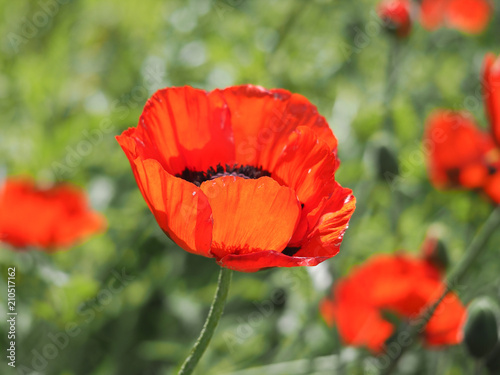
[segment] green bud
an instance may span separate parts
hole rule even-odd
[[[364,156],[364,161],[365,165],[374,177],[379,180],[387,183],[390,185],[397,181],[400,173],[397,156],[397,140],[392,135],[383,131],[375,134],[371,139],[366,149]]]
[[[497,312],[497,306],[491,299],[483,297],[474,300],[468,308],[468,315],[464,330],[464,342],[471,356],[480,359],[486,357],[494,348],[498,341],[498,329],[496,316]]]
[[[377,172],[378,178],[384,181],[392,181],[399,173],[399,169],[398,162],[394,154],[387,146],[383,145],[379,145],[376,150],[376,162]]]
[[[450,263],[447,248],[445,244],[441,239],[436,237],[428,236],[425,240],[422,246],[422,251],[424,258],[439,269],[445,271],[448,267]]]

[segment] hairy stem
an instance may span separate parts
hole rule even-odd
[[[219,275],[217,290],[205,323],[198,338],[189,355],[184,362],[178,374],[179,375],[191,375],[209,344],[223,312],[228,293],[232,275],[232,271],[226,268],[221,268]]]

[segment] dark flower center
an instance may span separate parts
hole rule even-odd
[[[287,246],[282,252],[282,254],[289,256],[293,256],[302,248],[300,247],[293,247]]]
[[[211,166],[207,171],[195,171],[185,168],[182,173],[176,175],[176,176],[194,184],[199,187],[205,181],[212,180],[219,177],[228,176],[235,176],[247,179],[257,179],[264,176],[271,176],[270,172],[263,169],[262,166],[258,167],[247,165],[240,166],[236,164],[232,165],[233,166],[227,164],[223,165],[219,163],[215,168]]]
[[[235,176],[247,179],[257,179],[264,176],[271,176],[271,173],[261,167],[263,166],[257,167],[246,165],[240,166],[236,164],[232,165],[222,165],[219,163],[215,168],[211,167],[206,171],[194,171],[186,168],[180,173],[176,174],[176,177],[179,177],[200,187],[204,181],[212,180],[219,177],[228,176]],[[294,256],[302,247],[286,247],[282,253],[288,256]],[[304,204],[302,202],[300,207],[304,208]]]
[[[460,175],[461,169],[459,168],[453,168],[446,171],[447,178],[455,184],[459,184],[460,179]],[[490,164],[486,163],[485,162],[485,167],[487,170],[488,175],[493,175],[497,173],[498,169],[494,166]]]

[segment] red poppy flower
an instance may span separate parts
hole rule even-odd
[[[471,115],[465,112],[455,112],[443,110],[437,111],[428,118],[424,139],[429,152],[428,161],[431,181],[437,188],[460,187],[468,189],[477,189],[483,191],[496,203],[500,203],[500,59],[495,59],[494,55],[488,54],[485,59],[483,67],[484,97],[487,113],[491,127],[491,134],[480,130],[474,122]]]
[[[339,163],[336,155],[337,141],[324,118],[318,114],[316,108],[304,97],[281,89],[267,90],[257,86],[246,85],[208,92],[189,87],[169,88],[158,91],[146,104],[137,127],[128,129],[117,139],[129,160],[140,190],[162,229],[169,237],[186,251],[216,259],[221,266],[249,273],[267,267],[284,267],[316,265],[337,254],[342,238],[355,207],[355,200],[350,190],[341,187],[335,180],[335,172]]]
[[[396,36],[403,38],[408,36],[411,30],[410,5],[410,0],[383,0],[378,6],[378,14],[388,29],[395,32]]]
[[[442,26],[457,29],[469,33],[480,33],[486,28],[493,13],[493,6],[490,0],[423,0],[420,7],[420,16],[422,25],[429,30],[434,30]]]
[[[320,307],[322,315],[329,326],[335,324],[343,341],[349,345],[366,347],[377,353],[382,351],[385,343],[395,331],[394,325],[384,318],[386,313],[394,314],[401,319],[416,319],[443,291],[444,285],[440,271],[428,261],[401,254],[375,256],[363,265],[355,269],[346,277],[338,281],[334,286],[332,296],[323,300]],[[461,326],[465,313],[465,309],[456,296],[450,292],[429,321],[422,334],[425,343],[429,346],[458,344],[461,340]]]
[[[438,188],[461,187],[472,189],[483,187],[495,167],[490,161],[495,151],[495,145],[490,135],[480,130],[473,121],[470,115],[464,112],[456,112],[440,110],[433,113],[427,121],[425,136],[426,146],[429,150],[429,172],[432,183]]]
[[[500,146],[500,56],[498,59],[494,54],[490,53],[485,56],[485,59],[483,65],[483,91],[486,110],[491,126],[492,134],[497,145]]]
[[[102,230],[105,226],[105,218],[89,209],[85,195],[77,188],[66,184],[47,189],[38,189],[30,179],[9,178],[0,188],[0,240],[19,249],[31,246],[38,247],[48,252],[52,252],[60,248],[68,247],[90,235]]]

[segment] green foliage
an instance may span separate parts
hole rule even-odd
[[[246,0],[151,0],[12,1],[0,0],[0,36],[0,174],[29,174],[44,182],[67,180],[88,189],[93,206],[107,215],[109,230],[68,251],[51,255],[35,251],[17,253],[0,244],[0,316],[4,316],[7,267],[16,266],[18,312],[17,369],[11,371],[3,354],[0,358],[1,374],[34,373],[74,375],[172,374],[188,353],[201,328],[215,290],[218,268],[214,261],[186,253],[170,241],[158,227],[139,192],[127,160],[113,136],[136,124],[145,101],[158,87],[189,85],[206,89],[246,83],[283,88],[305,95],[327,119],[339,140],[340,167],[336,177],[342,185],[352,188],[357,198],[357,207],[338,256],[315,269],[274,269],[251,274],[234,274],[225,314],[195,374],[332,374],[340,351],[346,374],[367,374],[369,353],[360,349],[342,348],[335,331],[327,327],[318,313],[318,304],[329,291],[329,282],[348,273],[350,269],[376,253],[390,253],[402,248],[416,254],[431,223],[442,223],[452,266],[459,260],[477,228],[483,223],[492,207],[484,198],[469,193],[436,191],[428,181],[425,162],[426,154],[420,143],[426,117],[436,107],[466,109],[466,97],[477,98],[479,105],[470,109],[480,125],[486,127],[481,98],[477,96],[482,58],[487,51],[498,53],[499,15],[482,36],[469,36],[453,30],[425,31],[417,23],[409,39],[401,42],[395,68],[398,78],[391,97],[385,94],[391,40],[384,32],[368,33],[366,27],[374,18],[375,1],[305,0],[282,1]],[[404,357],[397,371],[402,374],[468,374],[473,362],[459,346],[437,352],[415,348]],[[480,293],[499,300],[498,255],[499,232],[458,289],[465,304]],[[391,181],[378,179],[366,156],[377,134],[391,125],[399,176]],[[55,337],[68,339],[53,359],[40,360]],[[56,4],[56,10],[38,27],[33,22],[46,3]],[[0,320],[0,348],[7,348],[6,321]],[[278,367],[262,369],[254,368],[275,363]],[[359,32],[368,35],[359,45]]]

